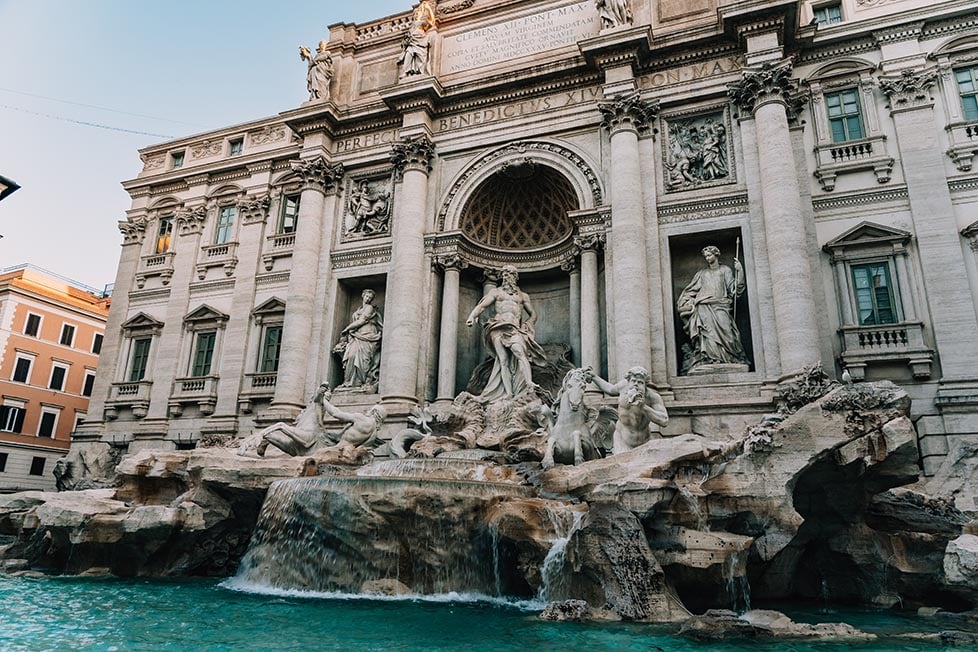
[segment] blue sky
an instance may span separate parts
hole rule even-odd
[[[169,139],[98,128],[66,121],[91,122],[120,129],[179,137],[275,114],[297,106],[306,99],[305,66],[296,53],[298,43],[313,47],[328,34],[327,25],[339,22],[364,22],[410,9],[415,0],[284,0],[278,3],[247,0],[0,0],[0,172],[23,187],[0,203],[0,269],[26,261],[98,288],[114,281],[121,238],[116,226],[131,202],[119,183],[136,175],[141,166],[136,149]]]

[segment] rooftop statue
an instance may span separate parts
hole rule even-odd
[[[336,389],[347,390],[358,390],[373,393],[376,389],[379,377],[380,361],[380,346],[383,329],[382,315],[373,304],[375,292],[369,288],[362,291],[362,305],[353,313],[352,320],[343,330],[340,340],[332,351],[342,356],[344,379],[342,384]]]
[[[601,29],[609,29],[632,24],[633,20],[630,4],[630,0],[595,0],[595,5],[601,20]]]
[[[411,25],[402,43],[403,51],[398,63],[403,64],[401,78],[417,75],[430,75],[430,40],[428,32],[437,25],[436,11],[432,0],[422,0],[414,12]]]
[[[330,84],[334,73],[332,57],[326,50],[327,40],[321,40],[314,57],[306,46],[299,45],[300,58],[306,61],[308,66],[307,73],[307,89],[310,95],[308,101],[326,101],[330,99]]]
[[[625,374],[625,378],[615,385],[593,374],[590,369],[584,370],[586,380],[595,384],[604,394],[619,397],[618,406],[618,421],[614,430],[612,453],[616,454],[628,451],[649,441],[652,435],[651,425],[665,426],[668,422],[668,415],[663,401],[660,395],[647,385],[650,377],[648,371],[641,367],[634,367]]]

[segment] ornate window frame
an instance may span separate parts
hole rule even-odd
[[[263,360],[265,336],[269,327],[284,327],[286,305],[284,301],[274,296],[259,304],[251,313],[253,325],[249,333],[248,352],[248,360],[253,361],[250,366],[252,371],[246,372],[244,384],[238,398],[238,410],[246,414],[252,413],[254,404],[258,400],[271,400],[277,381],[277,371],[265,372],[261,370]]]
[[[945,129],[948,134],[949,148],[946,153],[960,172],[970,172],[974,165],[975,156],[978,155],[978,120],[966,120],[963,113],[960,94],[954,72],[958,67],[978,65],[978,36],[973,35],[952,40],[936,50],[927,58],[936,61],[947,122]]]
[[[245,190],[234,185],[220,187],[208,195],[209,225],[203,241],[207,243],[202,245],[196,267],[198,280],[205,280],[209,268],[222,267],[225,276],[231,276],[235,271],[238,261],[236,254],[241,226],[243,220],[239,206],[245,198]],[[216,242],[219,226],[221,212],[229,208],[234,210],[234,220],[227,240],[220,243]]]
[[[184,374],[174,380],[168,404],[168,409],[171,416],[178,417],[182,415],[184,405],[197,404],[201,414],[206,416],[212,414],[216,406],[217,396],[217,386],[220,376],[214,369],[219,368],[226,327],[229,319],[228,315],[206,304],[202,304],[184,317],[183,322],[184,334],[180,358]],[[214,333],[215,338],[208,373],[204,375],[193,376],[194,357],[199,336],[203,333]]]
[[[135,418],[143,418],[147,414],[150,398],[150,391],[153,383],[152,378],[158,339],[164,324],[146,313],[139,312],[120,326],[122,346],[120,350],[125,353],[119,357],[119,363],[115,371],[115,379],[111,386],[104,413],[104,418],[110,420],[118,418],[120,407],[130,408]],[[149,337],[150,341],[144,374],[140,380],[134,381],[129,380],[133,358],[133,349],[135,341]]]

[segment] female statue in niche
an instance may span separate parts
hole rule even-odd
[[[344,375],[343,383],[336,389],[357,389],[368,393],[376,391],[379,376],[380,362],[380,345],[383,327],[381,314],[372,303],[375,297],[375,291],[366,288],[362,293],[362,305],[354,312],[351,323],[343,329],[340,340],[333,350],[342,356]]]
[[[744,351],[734,316],[734,305],[736,300],[746,289],[743,267],[738,259],[734,257],[734,270],[719,262],[720,250],[715,246],[707,246],[701,250],[707,266],[696,273],[691,281],[681,293],[677,302],[678,311],[691,342],[690,347],[684,347],[683,372],[691,372],[698,366],[716,364],[747,364],[748,360]]]

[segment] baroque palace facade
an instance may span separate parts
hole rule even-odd
[[[75,433],[76,446],[105,442],[122,447],[190,447],[202,439],[244,435],[264,424],[293,417],[321,384],[344,385],[343,343],[364,289],[373,290],[376,369],[364,364],[351,391],[334,393],[334,402],[360,409],[381,400],[389,411],[388,432],[401,427],[416,401],[448,402],[464,388],[487,352],[477,328],[466,328],[466,315],[499,280],[499,269],[512,264],[537,316],[535,338],[548,352],[616,380],[635,365],[647,368],[672,417],[664,433],[739,433],[773,408],[776,383],[820,361],[831,375],[847,369],[853,380],[891,379],[911,392],[924,470],[933,474],[950,447],[978,439],[978,79],[978,13],[973,0],[438,0],[425,0],[404,13],[361,25],[336,23],[315,52],[302,48],[311,100],[277,116],[143,149],[144,171],[124,185],[134,202],[120,228],[125,238],[88,421]]]

